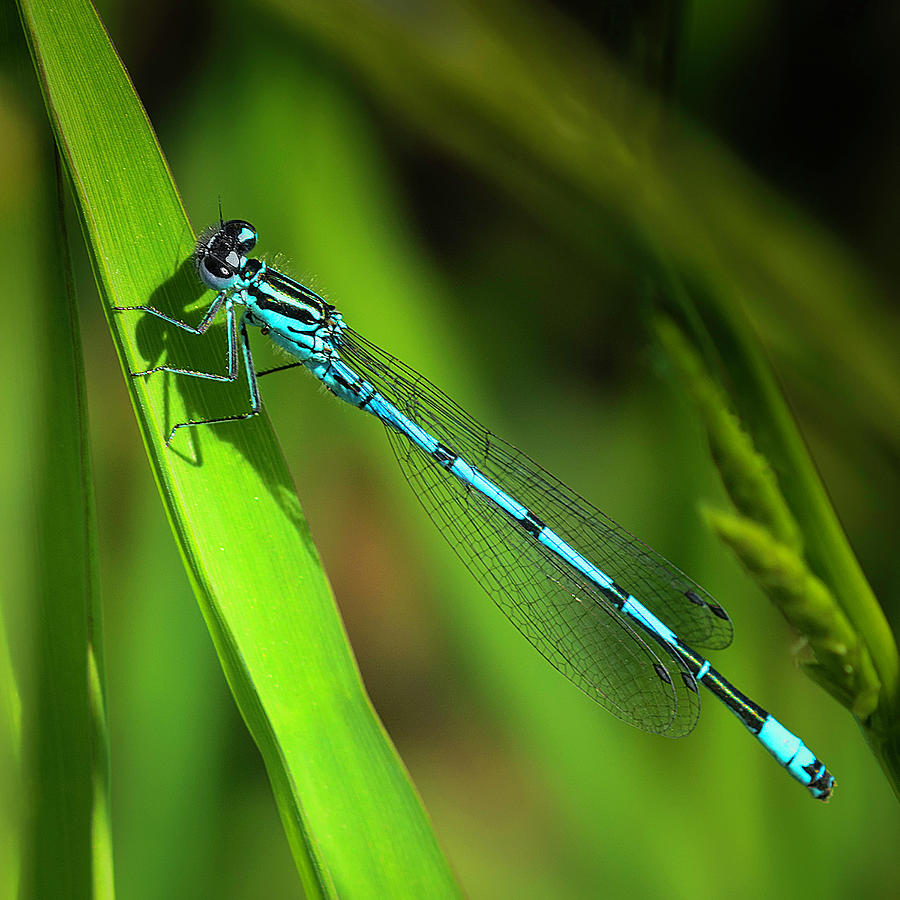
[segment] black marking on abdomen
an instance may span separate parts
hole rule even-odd
[[[762,729],[762,727],[765,723],[765,719],[758,722],[754,720],[754,719],[742,714],[741,718],[748,730],[756,737]]]
[[[545,523],[539,519],[532,513],[526,510],[525,516],[519,521],[524,530],[528,533],[537,538],[545,526]]]
[[[432,451],[432,456],[438,464],[447,469],[452,468],[458,458],[458,454],[454,453],[450,448],[440,443],[438,443],[434,451]]]
[[[630,595],[628,591],[624,588],[619,585],[614,581],[611,580],[611,585],[610,589],[614,592],[621,601],[627,601]]]
[[[614,589],[612,587],[598,586],[600,591],[613,607],[621,611],[627,601],[627,596],[621,595]]]
[[[802,767],[810,777],[811,781],[807,788],[822,792],[822,796],[818,799],[827,800],[831,797],[833,786],[833,781],[832,777],[823,763],[816,758],[813,762],[806,766]]]

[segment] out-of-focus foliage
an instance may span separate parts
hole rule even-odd
[[[266,2],[217,5],[103,3],[100,12],[148,110],[196,230],[224,213],[255,222],[262,251],[339,303],[350,324],[442,385],[466,406],[688,571],[725,603],[736,622],[735,646],[712,661],[819,753],[839,779],[834,801],[816,805],[711,701],[692,737],[674,743],[633,731],[604,715],[543,663],[471,582],[409,494],[377,424],[333,402],[298,372],[264,378],[262,388],[374,702],[411,773],[460,882],[472,897],[706,896],[896,896],[899,819],[887,780],[849,713],[797,670],[795,635],[700,516],[700,505],[728,509],[696,407],[673,355],[661,352],[652,326],[663,264],[674,267],[698,305],[711,294],[759,336],[874,594],[897,623],[894,539],[900,506],[896,291],[897,134],[885,128],[898,86],[896,18],[887,5],[732,3],[607,3],[581,8],[511,3]],[[96,476],[107,653],[116,879],[123,896],[297,896],[297,879],[261,764],[232,705],[157,498],[102,316],[87,277],[80,291]],[[797,516],[798,479],[785,477],[778,441],[729,363],[743,350],[676,302],[675,311]],[[0,210],[9,222],[29,208],[36,155],[18,152],[38,130],[6,86],[0,96],[5,171]],[[6,547],[24,545],[15,510],[29,499],[15,483],[3,502]],[[738,518],[718,518],[716,530],[757,549]],[[29,396],[4,382],[4,421]],[[813,556],[800,571],[834,589],[821,559]],[[797,553],[826,544],[777,528]],[[890,659],[890,633],[872,657]],[[29,588],[11,562],[11,585]]]

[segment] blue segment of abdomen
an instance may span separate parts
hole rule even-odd
[[[456,456],[451,448],[446,448],[434,437],[410,419],[341,361],[334,360],[323,368],[321,375],[308,361],[309,368],[321,378],[336,395],[347,402],[371,413],[387,425],[399,431],[451,473],[489,499],[524,527],[535,521],[529,510],[500,488],[462,457]],[[614,582],[608,575],[595,566],[548,527],[542,526],[532,534],[539,542],[603,590],[614,591]],[[674,633],[630,595],[622,606],[623,610],[673,646],[675,641]]]
[[[676,651],[678,648],[678,639],[673,631],[631,595],[629,595],[622,607],[622,611],[638,621],[655,634]]]
[[[762,744],[779,763],[788,770],[795,779],[808,786],[820,775],[824,767],[802,741],[776,720],[773,716],[768,715],[757,737]],[[817,796],[825,794],[823,790]]]
[[[537,539],[542,544],[566,561],[600,587],[606,590],[613,590],[613,580],[591,563],[549,528],[545,526],[538,534]]]

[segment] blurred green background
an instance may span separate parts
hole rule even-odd
[[[577,4],[309,2],[269,3],[99,3],[99,11],[147,109],[197,231],[223,214],[252,220],[260,232],[259,251],[337,302],[352,326],[444,387],[477,417],[521,447],[700,581],[726,605],[736,623],[735,646],[712,661],[819,753],[839,779],[834,802],[823,808],[792,783],[717,704],[709,702],[694,735],[678,742],[645,735],[608,717],[543,662],[479,590],[418,508],[376,423],[341,406],[296,371],[263,379],[264,401],[285,449],[371,697],[416,782],[459,881],[471,897],[716,896],[898,896],[900,819],[888,785],[849,714],[800,673],[791,658],[795,640],[783,620],[701,522],[699,503],[726,504],[695,413],[650,335],[644,274],[635,260],[628,200],[603,181],[608,159],[579,152],[579,127],[596,136],[599,128],[561,68],[604,102],[635,83],[647,90],[629,111],[627,137],[666,147],[664,106],[687,119],[703,152],[692,178],[731,172],[737,181],[707,204],[710,217],[741,221],[744,198],[757,198],[808,252],[852,272],[861,292],[800,305],[772,291],[749,310],[860,560],[892,623],[897,623],[895,540],[900,518],[897,411],[878,397],[897,399],[896,312],[898,207],[897,46],[900,18],[894,5],[759,0]],[[161,509],[85,259],[80,259],[82,318],[100,530],[112,768],[113,833],[117,887],[122,897],[292,897],[301,890],[261,764],[235,710]],[[4,89],[5,170],[23,173],[2,192],[7,220],[28,211],[40,175],[29,149],[42,129]],[[777,271],[790,244],[746,218],[746,266]],[[611,160],[627,156],[619,131],[604,144]],[[672,210],[672,245],[693,239]],[[4,390],[4,420],[13,421],[17,394]],[[12,556],[25,538],[12,527],[6,540]],[[584,184],[599,184],[604,203],[585,195]]]

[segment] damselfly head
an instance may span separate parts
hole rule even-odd
[[[233,286],[247,261],[247,255],[255,246],[257,239],[257,232],[251,224],[242,220],[229,220],[204,232],[198,240],[194,254],[194,259],[200,279],[210,288],[218,291],[227,289]]]

